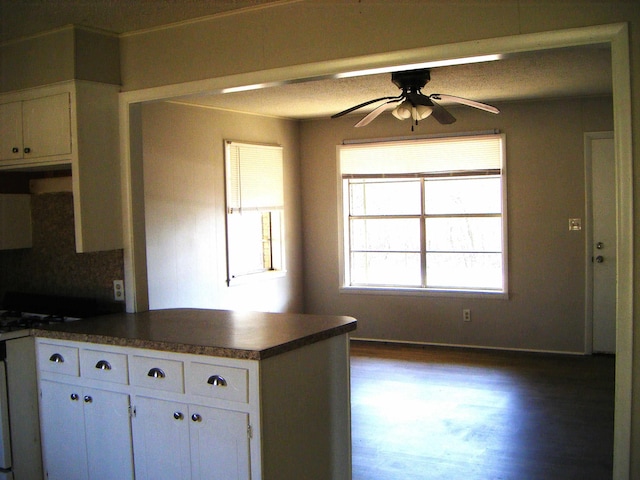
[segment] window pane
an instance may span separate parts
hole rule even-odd
[[[230,271],[231,277],[264,271],[270,267],[270,241],[268,234],[270,227],[270,217],[268,213],[254,212],[245,212],[241,214],[231,214],[227,216],[228,222],[228,240]]]
[[[502,273],[502,253],[427,253],[427,287],[436,288],[480,289],[499,290],[503,289]]]
[[[351,285],[399,286],[418,287],[421,285],[421,278],[420,253],[378,253],[356,252],[351,254]]]
[[[420,218],[390,218],[388,219],[354,219],[350,220],[351,228],[350,234],[351,242],[351,250],[405,251],[411,251],[418,252],[420,249]]]
[[[364,180],[350,181],[350,215],[403,215],[420,214],[420,180],[378,180]]]
[[[433,180],[428,178],[425,182],[425,214],[454,214],[477,213],[501,213],[502,208],[501,179],[496,177],[453,178]]]
[[[440,251],[449,252],[453,251],[466,252],[500,252],[502,248],[502,222],[500,217],[459,217],[449,218],[425,218],[427,245],[427,252],[434,251]]]

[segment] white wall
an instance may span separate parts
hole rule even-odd
[[[303,310],[302,285],[298,137],[298,127],[295,122],[258,117],[170,103],[145,104],[142,111],[145,220],[150,309],[188,307],[285,312]],[[223,143],[224,139],[284,145],[285,187],[285,232],[287,277],[228,287],[226,281],[224,170]]]
[[[421,122],[413,134],[480,131],[498,129],[506,134],[509,255],[509,299],[492,298],[400,296],[339,293],[338,182],[336,146],[346,139],[412,135],[408,122],[400,122],[387,113],[365,128],[352,128],[360,116],[337,119],[302,122],[302,152],[305,285],[306,312],[353,315],[359,322],[355,337],[382,340],[570,352],[583,352],[585,328],[585,233],[568,231],[568,218],[585,218],[585,200],[583,131],[612,130],[612,105],[610,99],[558,100],[498,105],[503,111],[497,116],[466,107],[450,109],[458,119],[452,126],[441,126],[431,119]],[[472,322],[462,322],[462,309],[472,310]]]

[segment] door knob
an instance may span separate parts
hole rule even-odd
[[[596,263],[603,263],[604,261],[604,257],[600,255],[595,258]]]
[[[603,242],[597,242],[596,244],[596,248],[598,249],[602,249],[604,246]]]

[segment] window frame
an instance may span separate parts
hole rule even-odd
[[[348,144],[338,145],[336,149],[338,193],[339,269],[339,289],[340,293],[365,294],[401,295],[459,297],[509,298],[508,237],[507,183],[506,146],[506,137],[503,133],[492,132],[490,133],[419,137],[409,139],[403,138],[397,141],[401,142],[436,141],[444,139],[451,140],[473,137],[498,137],[500,144],[500,167],[497,174],[500,179],[501,191],[502,253],[502,280],[503,288],[499,290],[478,288],[445,288],[421,286],[417,287],[398,286],[354,285],[349,284],[350,251],[349,238],[349,187],[344,178],[368,176],[365,174],[342,174],[341,150]],[[436,172],[430,173],[406,172],[394,174],[386,172],[381,174],[369,174],[369,178],[398,178],[421,177],[421,204],[419,217],[421,224],[421,247],[420,245],[422,285],[426,285],[425,280],[425,257],[427,253],[425,238],[425,220],[424,201],[424,178],[452,178],[452,172]],[[459,171],[456,176],[477,176],[478,172],[469,170],[463,173]],[[369,145],[375,148],[377,141],[361,142],[357,145]],[[385,145],[396,140],[384,140]],[[487,172],[495,177],[497,172]],[[391,216],[391,218],[400,218],[400,216]],[[476,215],[468,215],[472,218]]]
[[[278,145],[224,140],[225,210],[225,242],[227,286],[232,286],[286,276],[285,246],[284,189],[284,151],[282,146]],[[269,214],[269,247],[271,268],[245,272],[235,273],[232,263],[230,221],[230,215],[242,215],[243,211],[260,214],[264,222],[264,214]],[[279,162],[275,172],[267,172],[267,175],[277,175],[279,184],[275,197],[279,197],[274,200],[271,194],[266,195],[269,204],[263,204],[265,200],[257,200],[252,196],[249,206],[243,206],[241,185],[242,181],[241,160],[237,166],[238,174],[233,176],[231,148],[236,148],[240,153],[244,149],[263,150],[264,153],[274,154],[278,158],[271,158],[275,162]],[[275,213],[278,218],[273,218]],[[261,241],[265,241],[264,235]]]

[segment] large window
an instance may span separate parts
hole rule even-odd
[[[227,229],[228,285],[261,278],[267,275],[280,275],[284,273],[283,215],[283,147],[277,146],[242,143],[227,141],[225,147]]]
[[[343,217],[342,221],[343,257],[342,268],[343,288],[354,289],[432,292],[505,293],[507,288],[504,159],[503,136],[498,134],[347,145],[338,148],[342,183]]]

